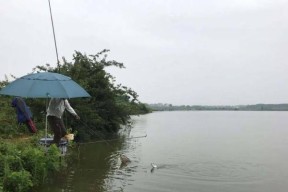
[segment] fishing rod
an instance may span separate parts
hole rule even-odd
[[[112,139],[106,140],[108,139],[104,139],[104,137],[103,133],[102,133],[98,131],[93,130],[90,126],[87,125],[84,121],[80,119],[80,121],[82,124],[96,135],[97,135],[97,132],[100,134],[103,140],[97,141],[88,142],[78,143],[78,156],[79,158],[80,150],[80,146],[84,144],[88,144],[97,143],[105,142],[111,149],[113,149],[112,145],[107,141],[114,141],[122,139],[120,138]],[[121,165],[123,164],[125,165],[130,162],[132,161],[128,158],[128,157],[121,153],[117,152],[116,153],[116,157],[117,155],[118,154],[121,161]],[[142,138],[147,137],[147,133],[145,136],[140,136],[127,138],[127,139]]]
[[[97,143],[106,142],[108,145],[107,141],[113,141],[120,140],[120,138],[116,138],[118,139],[112,139],[104,140],[89,142],[83,142],[81,143],[80,141],[80,144],[88,144]],[[129,140],[132,139],[143,138],[147,137],[147,133],[146,135],[134,137],[127,138],[125,138]]]
[[[84,144],[99,143],[104,142],[109,145],[111,145],[107,142],[109,141],[113,141],[122,139],[121,138],[111,139],[106,139],[104,138],[104,134],[99,131],[94,130],[89,126],[82,120],[80,118],[80,122],[93,133],[97,136],[98,136],[103,140],[90,142],[81,143],[79,144]],[[129,139],[143,138],[147,137],[147,134],[143,135],[145,136],[128,137],[127,139],[131,140]],[[96,135],[99,133],[101,135],[103,136]]]
[[[80,142],[78,143],[82,145],[83,144],[94,143],[101,142],[105,142],[108,146],[112,148],[111,144],[109,144],[107,138],[106,140],[104,134],[99,131],[95,130],[94,130],[85,122],[81,119],[80,118],[80,123],[82,123],[82,125],[83,125],[87,128],[89,129],[90,133],[93,132],[91,133],[97,136],[101,139],[102,139],[101,141],[87,142]]]
[[[58,71],[60,74],[60,64],[59,59],[57,46],[56,37],[55,31],[53,18],[52,13],[51,5],[50,0],[48,0],[49,8],[50,12],[50,16],[52,27],[54,40],[54,44],[56,53],[57,63]]]

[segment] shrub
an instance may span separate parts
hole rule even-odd
[[[46,182],[49,174],[53,174],[57,172],[62,168],[65,161],[60,161],[61,156],[60,151],[56,145],[52,145],[46,150],[41,147],[42,146],[37,145],[36,146],[32,139],[30,142],[20,142],[16,143],[6,142],[0,142],[0,191],[7,191],[11,192],[15,191],[20,192],[31,191],[31,188],[38,186]]]
[[[46,159],[44,151],[40,150],[37,148],[32,147],[28,147],[22,152],[23,168],[31,173],[33,183],[36,185],[43,183],[44,183],[47,176]]]
[[[28,171],[22,170],[21,171],[17,171],[9,173],[4,179],[3,185],[3,189],[4,191],[15,192],[25,192],[29,190],[33,185],[32,181],[31,180],[31,175]]]

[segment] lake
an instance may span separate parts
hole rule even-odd
[[[202,192],[288,192],[288,112],[210,111],[175,111],[173,112],[156,112],[145,115],[133,117],[134,124],[131,129],[124,128],[119,139],[103,142],[94,142],[83,144],[73,151],[74,158],[67,172],[53,183],[45,186],[40,190],[43,192],[54,191],[93,192],[111,191],[140,192],[173,192],[177,191]],[[133,161],[126,166],[121,166],[118,156],[121,152]],[[157,168],[152,168],[151,163],[157,164]]]

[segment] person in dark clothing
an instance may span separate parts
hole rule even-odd
[[[36,133],[37,131],[37,129],[32,119],[32,114],[29,107],[26,104],[24,100],[20,97],[15,97],[12,101],[12,108],[13,106],[16,110],[18,123],[21,124],[25,124],[30,132],[32,133]]]

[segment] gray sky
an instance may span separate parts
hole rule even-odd
[[[108,70],[116,77],[117,82],[130,87],[138,93],[142,102],[153,103],[170,103],[176,105],[229,105],[267,103],[288,103],[288,65],[287,61],[288,39],[288,0],[132,0],[107,0],[103,1],[89,0],[51,0],[59,54],[70,60],[75,50],[90,54],[94,54],[104,49],[110,49],[109,59],[125,63],[126,69],[114,69]],[[47,63],[56,66],[56,59],[48,4],[48,0],[0,0],[0,54],[1,62],[0,79],[4,81],[4,75],[12,74],[19,77],[31,72],[33,67]]]

